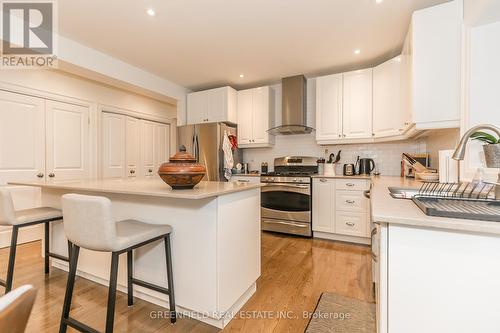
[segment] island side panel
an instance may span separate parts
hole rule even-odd
[[[180,307],[197,312],[211,314],[217,312],[216,231],[217,207],[217,198],[196,200],[176,199],[114,194],[106,194],[112,202],[114,216],[116,220],[135,219],[154,224],[169,224],[174,228],[171,236],[176,303]],[[138,278],[167,287],[166,279],[165,254],[163,242],[157,242],[136,251],[134,263],[134,275]],[[110,254],[91,251],[82,250],[78,266],[79,270],[93,280],[106,284],[109,280]],[[67,254],[67,246],[62,223],[56,223],[52,229],[52,251],[63,255]],[[42,204],[60,208],[61,196],[68,192],[63,190],[42,189]],[[168,297],[150,290],[135,285],[135,289],[154,297],[151,301],[166,306]],[[126,291],[126,256],[122,255],[120,259],[118,284]],[[83,192],[79,193],[91,195],[104,195],[90,192]],[[155,300],[166,300],[159,302]]]
[[[217,231],[218,235],[217,262],[219,297],[219,311],[223,313],[231,309],[239,299],[256,281],[261,273],[261,243],[260,204],[260,188],[221,196],[218,200],[218,214]]]

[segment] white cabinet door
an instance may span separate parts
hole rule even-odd
[[[461,59],[462,49],[461,45],[462,21],[462,1],[451,1],[443,4],[415,11],[412,17],[412,43],[413,51],[412,62],[413,94],[413,111],[417,128],[424,129],[458,127],[460,119],[461,87]]]
[[[253,89],[253,139],[253,143],[265,144],[270,142],[269,133],[266,131],[270,129],[270,87],[261,87]]]
[[[237,128],[238,134],[237,138],[240,145],[245,144],[250,144],[253,137],[253,89],[248,89],[246,90],[238,91],[238,117]]]
[[[155,164],[155,140],[155,123],[148,121],[142,121],[142,147],[141,151],[142,159],[141,157],[142,165],[142,171],[145,176],[152,176],[156,167]],[[154,170],[151,173],[150,170]]]
[[[33,180],[38,179],[37,175],[44,176],[45,168],[45,153],[44,100],[42,99],[14,93],[0,91],[0,184],[4,184],[9,181],[20,180]]]
[[[372,138],[372,69],[371,69],[360,70],[349,72],[343,74],[343,137],[347,139]]]
[[[327,232],[331,233],[334,232],[334,216],[335,200],[334,196],[335,186],[334,179],[320,178],[316,178],[313,180],[312,195],[313,206],[312,227],[313,231]]]
[[[102,113],[102,158],[101,156],[102,164],[102,178],[120,178],[124,177],[126,170],[126,160],[125,155],[126,151],[125,146],[126,128],[125,121],[125,116],[109,113]]]
[[[316,137],[317,141],[326,140],[331,140],[340,139],[342,136],[342,101],[343,97],[342,90],[342,74],[336,74],[316,78]]]
[[[198,92],[188,94],[187,101],[187,124],[197,124],[202,123],[207,121],[208,115],[209,101],[208,96],[208,92],[204,91]]]
[[[402,57],[398,56],[378,66],[373,69],[373,132],[376,137],[386,137],[400,135],[404,132],[405,113],[402,109],[401,95],[402,91],[401,86],[401,77]]]
[[[63,179],[83,179],[88,177],[89,165],[89,111],[88,107],[79,106],[71,104],[46,100],[46,170],[48,179],[60,180]]]
[[[140,175],[140,121],[136,118],[126,116],[126,136],[125,140],[126,154],[126,173],[127,177],[136,177]]]
[[[207,122],[217,122],[226,121],[227,110],[228,104],[228,91],[226,86],[221,88],[213,89],[208,91],[208,105]]]
[[[162,163],[168,162],[170,155],[170,126],[165,124],[157,123],[154,128],[155,132],[155,141],[154,148],[155,146],[154,154],[155,168],[146,170],[147,175],[156,175],[159,168]]]

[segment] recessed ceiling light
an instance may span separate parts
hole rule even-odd
[[[244,74],[240,74],[239,76],[240,78],[244,78]]]
[[[155,16],[156,14],[154,10],[150,8],[151,9],[147,9],[147,14],[150,16]]]
[[[354,54],[359,55],[361,52],[361,50],[359,49],[355,49],[354,52]]]
[[[379,4],[383,2],[383,0],[375,0],[376,4]]]

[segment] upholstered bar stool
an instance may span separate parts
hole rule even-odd
[[[144,223],[136,220],[115,221],[112,216],[111,202],[108,198],[75,194],[67,194],[62,197],[62,202],[64,221],[64,229],[66,236],[72,243],[69,273],[59,333],[65,333],[68,325],[82,332],[97,332],[96,330],[69,316],[80,248],[103,252],[112,252],[105,333],[113,332],[119,256],[123,253],[127,253],[127,280],[128,306],[133,305],[133,284],[154,290],[169,296],[169,302],[171,323],[175,323],[176,319],[170,237],[172,230],[171,226]],[[164,240],[165,246],[168,288],[159,286],[137,279],[133,278],[133,250],[140,247],[159,240]]]
[[[6,281],[0,280],[0,286],[4,286],[7,294],[12,288],[15,259],[17,247],[17,241],[19,228],[40,224],[44,224],[45,236],[44,252],[45,258],[45,274],[49,274],[49,257],[52,257],[69,262],[68,258],[49,252],[50,246],[49,223],[60,220],[62,220],[62,212],[58,209],[47,207],[42,207],[15,211],[11,194],[9,189],[4,187],[0,187],[0,225],[5,226],[12,226],[12,233]]]

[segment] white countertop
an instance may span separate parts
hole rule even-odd
[[[358,175],[346,176],[342,174],[337,174],[339,175],[314,175],[310,177],[313,178],[323,178],[342,179],[363,179],[370,180],[372,177],[368,175]]]
[[[372,217],[374,222],[383,222],[391,224],[406,225],[417,227],[424,227],[483,233],[500,235],[500,222],[495,222],[461,219],[427,216],[410,200],[392,198],[387,187],[407,187],[420,188],[422,183],[418,181],[396,177],[379,176],[372,178],[373,184],[371,192],[371,203]]]
[[[10,185],[18,185],[33,186],[52,189],[57,189],[106,193],[125,194],[144,196],[161,197],[184,199],[202,199],[219,196],[231,193],[253,189],[260,188],[260,183],[219,182],[210,182],[202,181],[193,189],[173,190],[159,178],[154,178],[150,179],[96,179],[84,180],[62,181],[21,181],[9,182]]]

